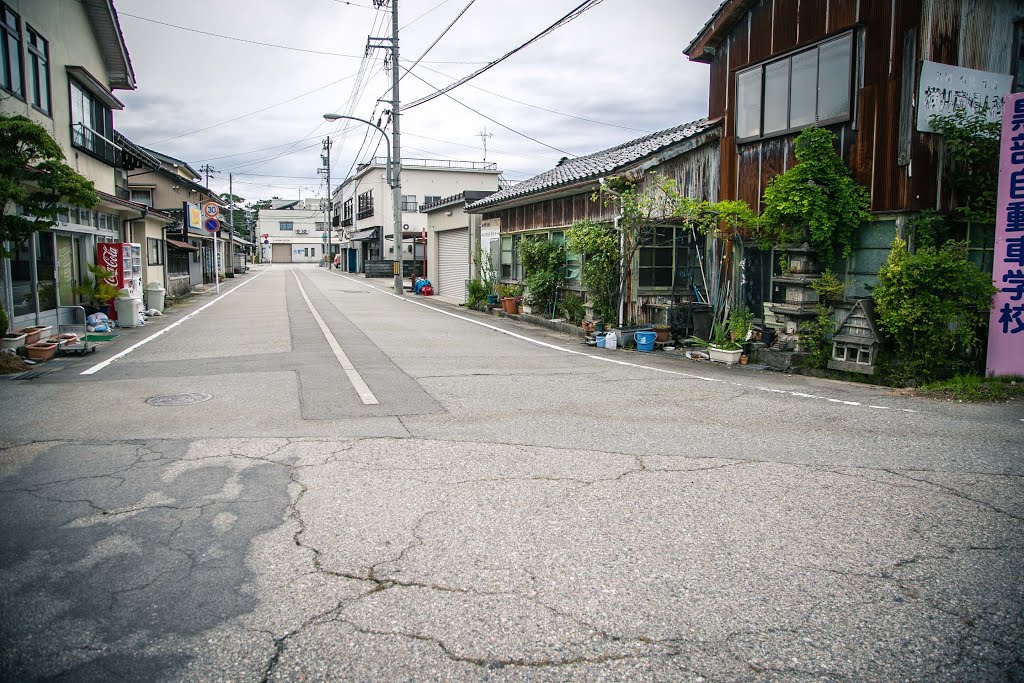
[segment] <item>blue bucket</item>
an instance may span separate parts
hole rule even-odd
[[[605,348],[606,344],[605,334],[601,333],[601,334],[596,335],[596,346],[599,348]]]
[[[653,351],[654,343],[656,336],[656,332],[652,331],[638,331],[633,335],[637,344],[637,350],[646,352]]]

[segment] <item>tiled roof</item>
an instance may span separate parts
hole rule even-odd
[[[645,136],[596,153],[562,162],[559,166],[513,186],[495,193],[468,206],[468,210],[473,211],[538,193],[613,174],[668,147],[684,141],[717,125],[718,120],[710,121],[705,118]]]

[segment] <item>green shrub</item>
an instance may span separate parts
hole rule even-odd
[[[831,357],[832,345],[832,335],[835,330],[835,325],[832,315],[832,308],[819,304],[816,308],[816,315],[813,320],[801,323],[799,327],[799,342],[800,350],[808,355],[801,361],[803,366],[819,369],[825,369]]]
[[[618,237],[612,226],[600,225],[586,221],[580,221],[572,225],[566,233],[566,244],[572,251],[580,253],[583,259],[581,282],[589,295],[595,319],[609,322],[617,320],[620,270],[620,254]]]
[[[562,283],[564,277],[566,256],[564,245],[544,239],[527,237],[519,242],[519,254],[525,277],[525,283],[532,299],[546,311],[550,310],[554,300],[556,290]]]
[[[879,324],[892,349],[890,364],[891,379],[899,383],[910,380],[925,381],[953,373],[968,371],[978,360],[981,339],[986,332],[994,288],[989,277],[967,260],[967,244],[947,241],[941,248],[922,247],[914,254],[909,253],[906,242],[898,237],[892,244],[890,253],[879,273],[879,281],[873,292]]]
[[[469,281],[467,288],[467,297],[466,306],[473,309],[480,309],[486,301],[488,294],[487,290],[484,284],[480,279],[475,278]]]
[[[571,323],[576,324],[583,320],[585,313],[585,304],[583,299],[577,293],[569,291],[563,294],[558,304],[559,311],[561,316]]]

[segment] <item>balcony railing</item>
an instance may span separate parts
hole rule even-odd
[[[374,214],[374,208],[371,203],[370,207],[365,207],[360,210],[357,215],[357,219],[362,219],[372,217]]]
[[[347,217],[341,221],[341,226],[344,227],[348,227],[353,225],[353,218],[351,217]]]
[[[497,164],[493,162],[461,161],[455,160],[422,159],[411,158],[402,158],[401,163],[402,167],[407,168],[427,168],[457,170],[497,170]],[[372,165],[386,165],[387,160],[386,157],[374,157],[369,163],[361,166]]]
[[[105,136],[82,123],[74,123],[72,127],[72,144],[87,151],[98,158],[113,166],[119,166],[122,148]]]

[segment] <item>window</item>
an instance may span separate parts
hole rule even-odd
[[[425,195],[423,201],[423,205],[426,206],[434,204],[440,202],[443,197],[439,196]]]
[[[347,199],[343,205],[343,215],[342,226],[351,226],[353,222],[354,208],[354,199]]]
[[[523,274],[522,267],[519,261],[518,248],[519,242],[521,238],[520,235],[502,235],[500,239],[500,278],[508,280],[523,280]]]
[[[48,51],[48,42],[43,38],[31,27],[27,27],[28,47],[28,83],[30,102],[36,109],[45,114],[49,115],[51,110],[50,85]]]
[[[143,204],[152,208],[152,189],[141,189],[143,190],[130,189],[130,200],[137,203]]]
[[[21,56],[21,37],[20,18],[4,5],[0,4],[0,49],[0,87],[20,98],[24,98],[24,93]]]
[[[401,195],[401,210],[405,212],[414,212],[418,211],[418,205],[416,199],[416,195]]]
[[[685,291],[693,286],[694,255],[691,251],[692,243],[691,235],[686,229],[669,226],[656,227],[648,243],[641,247],[638,254],[638,283],[640,288],[655,289],[681,288]]]
[[[279,231],[294,231],[294,223],[289,221],[287,222],[281,221],[283,222],[279,222]]]
[[[109,163],[113,164],[116,160],[116,149],[112,143],[113,131],[112,112],[108,107],[76,81],[70,80],[71,102],[72,144]]]
[[[315,222],[315,230],[320,231],[324,231],[325,229],[325,223],[323,222]]]
[[[147,243],[148,265],[161,265],[164,263],[163,256],[162,240],[154,238],[147,238]]]
[[[358,195],[358,213],[357,218],[360,219],[371,217],[374,215],[374,207],[372,190]]]
[[[736,77],[736,121],[735,136],[741,141],[787,133],[814,124],[823,125],[849,120],[851,109],[852,34],[848,33],[797,53],[739,72]]]

